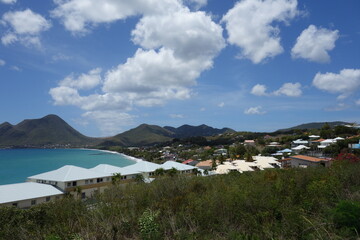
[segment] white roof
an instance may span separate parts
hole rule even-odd
[[[275,167],[270,164],[273,164],[280,165],[276,158],[272,157],[260,156],[255,156],[253,157],[255,161],[255,162],[260,169],[269,168],[273,168]]]
[[[277,152],[281,153],[290,153],[293,151],[290,149],[284,149]]]
[[[256,167],[256,163],[252,162],[247,162],[244,160],[234,160],[233,163],[237,170],[241,172],[250,171],[254,171],[254,169],[250,167]]]
[[[226,165],[220,164],[222,165],[218,165],[216,168],[215,172],[218,174],[226,174],[231,170],[237,170],[237,169],[235,166],[231,165]]]
[[[310,135],[309,138],[320,138],[320,136],[316,135]]]
[[[326,140],[319,142],[322,143],[333,143],[337,141],[333,139],[326,139]]]
[[[294,141],[293,142],[293,143],[298,144],[307,144],[308,142],[309,141],[298,139]]]
[[[138,161],[138,162],[132,165],[124,167],[121,169],[131,172],[153,172],[157,169],[162,168],[161,165],[146,161]]]
[[[90,169],[90,170],[101,173],[110,174],[112,175],[116,173],[119,173],[123,176],[128,175],[139,174],[140,172],[133,169],[124,169],[124,168],[111,165],[107,164],[100,164],[95,167]]]
[[[306,149],[310,149],[310,148],[303,145],[299,145],[299,146],[292,148],[292,150],[299,150]]]
[[[23,201],[21,200],[34,199],[44,197],[59,195],[63,194],[63,192],[52,186],[47,184],[43,184],[31,182],[24,182],[26,183],[21,183],[4,185],[0,185],[0,204],[12,202]]]
[[[28,177],[28,179],[35,179],[51,181],[57,181],[61,182],[74,181],[86,179],[90,179],[106,177],[111,176],[111,174],[105,173],[101,173],[97,172],[87,169],[71,165],[66,165],[56,170],[51,171]]]
[[[191,166],[189,165],[183,164],[173,161],[168,161],[166,162],[161,165],[160,164],[160,168],[162,168],[166,170],[168,170],[172,168],[174,168],[180,171],[183,171],[195,169],[196,167]]]
[[[345,139],[341,137],[337,137],[333,140],[345,140]]]

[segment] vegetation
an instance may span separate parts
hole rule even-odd
[[[39,205],[25,210],[9,207],[0,207],[0,239],[133,239],[355,239],[359,238],[360,222],[360,163],[347,161],[340,159],[330,168],[291,169],[285,170],[278,169],[240,174],[233,174],[203,177],[183,177],[177,174],[172,177],[163,176],[150,184],[138,183],[123,186],[114,184],[104,193],[98,196],[89,203],[68,197],[57,201]]]

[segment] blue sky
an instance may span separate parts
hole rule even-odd
[[[196,0],[62,0],[46,1],[0,0],[0,122],[7,121],[15,125],[24,119],[40,118],[48,114],[56,114],[87,136],[110,136],[124,131],[143,123],[177,127],[184,124],[198,125],[205,124],[218,128],[229,127],[239,131],[272,131],[308,122],[340,120],[359,123],[360,110],[360,2],[356,0],[335,1],[321,0],[244,0],[240,1]]]

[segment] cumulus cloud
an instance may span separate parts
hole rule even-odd
[[[70,0],[68,1],[55,1],[57,7],[52,12],[52,16],[60,19],[64,25],[66,29],[76,34],[83,34],[89,32],[92,27],[102,23],[110,23],[119,20],[125,19],[128,17],[139,15],[156,15],[168,12],[173,12],[181,8],[181,4],[175,0],[136,0],[128,1],[106,0],[99,1],[97,0]]]
[[[0,66],[4,66],[6,63],[4,60],[0,59]]]
[[[99,68],[97,68],[92,70],[87,74],[82,74],[76,78],[75,78],[73,74],[67,77],[58,84],[61,86],[63,86],[77,89],[82,90],[86,90],[91,89],[99,85],[101,81],[101,77],[100,74],[102,70]]]
[[[253,87],[251,91],[251,92],[253,95],[262,96],[279,96],[298,97],[302,95],[301,84],[299,83],[284,83],[279,89],[269,93],[266,92],[267,88],[265,85],[258,84]]]
[[[7,4],[11,4],[16,3],[17,0],[0,0],[1,3]]]
[[[182,100],[192,97],[192,87],[197,84],[196,80],[202,72],[211,68],[213,64],[213,60],[225,46],[225,41],[222,36],[222,27],[214,22],[209,15],[198,11],[192,12],[178,0],[136,0],[126,2],[122,1],[104,0],[105,4],[90,0],[72,0],[68,1],[57,1],[58,7],[53,11],[53,15],[61,18],[66,28],[74,33],[83,33],[88,31],[97,24],[108,23],[135,15],[142,15],[131,34],[131,40],[139,47],[133,56],[111,69],[104,72],[103,77],[99,76],[99,71],[91,72],[78,76],[71,75],[61,81],[57,87],[51,89],[50,93],[56,105],[74,105],[89,112],[95,112],[99,114],[105,109],[109,111],[130,111],[135,107],[148,107],[165,104],[169,100]],[[93,87],[96,93],[88,95]],[[107,3],[110,9],[104,8]],[[115,11],[111,15],[108,11]]]
[[[270,58],[282,53],[283,49],[280,43],[280,39],[279,35],[280,31],[279,27],[274,26],[274,22],[284,22],[286,23],[298,15],[297,4],[297,0],[243,0],[236,3],[234,7],[227,12],[222,21],[226,23],[226,28],[228,32],[228,42],[241,48],[241,57],[250,59],[254,63],[256,64],[261,62],[267,58]]]
[[[83,117],[87,118],[94,121],[98,125],[102,132],[103,137],[104,136],[110,136],[114,134],[122,132],[121,131],[123,126],[129,126],[133,124],[135,116],[126,113],[115,111],[110,111],[112,110],[108,111],[90,111],[83,114]]]
[[[35,13],[31,9],[27,9],[23,11],[16,11],[12,12],[12,11],[6,13],[2,16],[2,20],[5,25],[9,27],[7,32],[2,36],[1,40],[4,45],[8,45],[13,43],[19,41],[23,44],[29,46],[40,46],[40,40],[39,36],[41,32],[46,31],[51,27],[51,23],[39,14]]]
[[[359,90],[360,86],[360,69],[344,69],[337,73],[332,73],[328,72],[323,74],[318,72],[313,79],[313,85],[318,89],[332,93],[340,93],[338,99],[344,99],[353,93]]]
[[[291,97],[298,97],[302,95],[301,84],[299,83],[286,83],[282,85],[282,87],[275,91],[273,94],[277,96],[283,95]]]
[[[251,93],[252,94],[258,96],[264,96],[269,95],[266,92],[267,89],[265,85],[259,84],[257,84],[252,88]]]
[[[260,106],[256,106],[258,107],[251,107],[245,110],[244,113],[248,115],[261,115],[267,113],[264,111],[262,111],[262,107]]]
[[[337,30],[332,31],[324,28],[318,28],[311,24],[308,28],[303,31],[297,39],[297,41],[291,51],[292,58],[302,58],[306,59],[310,61],[322,63],[329,62],[330,58],[328,51],[334,50],[336,40],[339,38],[339,31]]]

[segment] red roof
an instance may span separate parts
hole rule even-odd
[[[195,160],[189,159],[187,160],[181,163],[186,164],[187,164],[194,161]]]
[[[296,155],[294,156],[290,156],[290,158],[292,158],[308,161],[315,162],[326,161],[330,161],[330,159],[326,159],[313,157],[309,156],[301,155]]]

